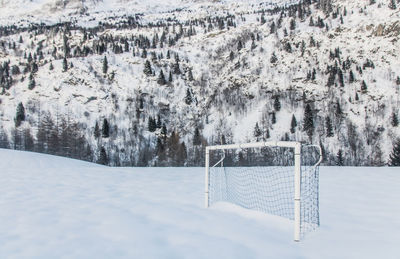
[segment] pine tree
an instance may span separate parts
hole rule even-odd
[[[328,115],[325,120],[326,130],[326,136],[328,137],[332,137],[334,136],[332,123],[330,118]]]
[[[397,8],[395,0],[388,0],[390,1],[388,7],[393,10],[395,10]]]
[[[16,110],[15,125],[16,128],[20,126],[22,121],[25,121],[25,109],[22,103],[20,102],[18,105]]]
[[[363,79],[361,86],[361,91],[362,93],[366,93],[367,91],[367,85],[365,81]]]
[[[103,165],[107,165],[109,161],[108,162],[108,157],[106,151],[104,147],[101,147],[100,154],[99,158],[98,163]]]
[[[344,87],[344,78],[343,73],[341,69],[338,69],[338,75],[339,85],[342,87]]]
[[[107,74],[108,68],[108,62],[106,56],[104,56],[103,63],[103,74]]]
[[[294,114],[292,115],[291,126],[290,131],[292,134],[295,133],[297,125],[297,121],[295,116]]]
[[[192,71],[190,68],[188,74],[188,79],[189,81],[193,81],[194,80]]]
[[[254,136],[257,140],[262,134],[261,129],[259,127],[258,122],[256,122],[254,130]]]
[[[270,26],[270,34],[272,34],[276,32],[276,26],[274,21],[273,21]]]
[[[275,52],[273,52],[270,59],[270,63],[275,64],[278,60],[276,56]]]
[[[185,100],[185,102],[188,106],[189,105],[192,103],[192,100],[193,102],[191,94],[189,89],[187,89]]]
[[[54,68],[54,67],[52,63],[53,62],[50,62],[49,69],[51,72]]]
[[[199,129],[198,130],[198,126],[197,128],[196,126],[193,138],[193,145],[201,145],[202,140]]]
[[[306,132],[310,139],[312,139],[313,134],[314,130],[314,124],[313,113],[310,105],[308,103],[305,108],[304,115],[304,120],[303,125],[305,133]]]
[[[148,131],[151,132],[155,132],[156,130],[156,124],[155,119],[154,119],[150,116],[148,120]]]
[[[296,26],[296,23],[294,19],[291,19],[290,24],[290,30],[295,30]]]
[[[349,75],[349,83],[353,83],[355,80],[355,78],[352,70],[350,70]]]
[[[273,113],[270,115],[272,115],[271,119],[271,123],[274,124],[276,123],[276,116],[275,112],[271,112]]]
[[[66,57],[64,57],[63,62],[63,72],[66,72],[68,69],[68,65]]]
[[[277,94],[274,98],[274,107],[275,111],[278,111],[276,112],[280,111],[281,107],[281,103],[280,102],[279,97]]]
[[[238,41],[237,50],[240,51],[243,47],[242,42],[240,40]]]
[[[392,116],[391,121],[391,123],[393,127],[397,127],[399,124],[399,122],[397,114],[394,112],[393,111],[391,118]]]
[[[337,158],[336,165],[339,166],[343,166],[344,164],[344,162],[343,153],[341,149],[339,149],[339,150],[336,157]]]
[[[29,90],[33,90],[35,88],[36,84],[36,83],[34,79],[33,74],[30,74],[29,79],[28,88]]]
[[[152,75],[152,68],[149,60],[146,60],[143,72],[144,72],[144,74],[148,76]]]
[[[108,138],[109,136],[109,124],[107,119],[105,118],[104,117],[102,128],[102,137],[104,138]]]
[[[394,143],[393,148],[393,149],[390,155],[389,156],[389,161],[388,165],[391,166],[400,166],[400,139],[399,139]]]
[[[159,76],[157,80],[157,83],[161,85],[164,85],[168,82],[166,82],[164,74],[162,69],[161,68]]]
[[[94,129],[94,135],[95,139],[98,139],[100,136],[100,131],[99,126],[97,121],[96,121]]]
[[[169,75],[168,83],[169,82],[170,84],[173,80],[172,73],[170,70]]]

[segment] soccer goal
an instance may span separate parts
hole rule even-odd
[[[319,165],[322,160],[322,152],[320,146],[310,145],[304,145],[298,142],[282,142],[264,142],[240,144],[210,146],[206,146],[205,173],[205,206],[208,207],[217,201],[226,201],[242,207],[280,216],[294,220],[294,240],[299,241],[307,233],[319,227]]]

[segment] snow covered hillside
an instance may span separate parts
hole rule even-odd
[[[364,165],[381,166],[387,164],[394,143],[400,136],[399,118],[400,96],[400,10],[388,0],[364,1],[337,0],[275,1],[145,1],[63,1],[65,5],[60,12],[47,12],[45,6],[61,2],[44,0],[28,2],[21,1],[2,1],[3,18],[0,29],[0,147],[41,152],[71,157],[116,166],[178,166],[203,165],[205,145],[220,143],[232,143],[269,140],[293,140],[321,145],[324,150],[324,165]],[[32,16],[16,13],[14,9],[24,4],[37,6],[53,19],[39,13]],[[64,15],[65,8],[71,8],[76,5],[88,6],[82,14]],[[240,155],[250,162],[250,154],[237,152],[236,161]],[[132,4],[132,9],[118,7]],[[15,13],[16,17],[6,16]]]
[[[2,258],[293,258],[365,258],[398,258],[400,251],[399,216],[400,178],[396,169],[384,168],[321,167],[320,199],[321,227],[298,244],[293,241],[293,226],[290,220],[243,209],[222,202],[208,209],[203,208],[203,189],[204,185],[203,168],[113,168],[52,156],[0,149],[0,254]]]

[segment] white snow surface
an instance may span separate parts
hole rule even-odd
[[[204,168],[111,168],[59,157],[0,149],[0,258],[325,258],[398,258],[400,251],[400,205],[400,174],[398,168],[375,168],[321,167],[320,198],[321,227],[299,243],[293,241],[293,223],[286,219],[244,209],[225,203],[220,203],[208,209],[204,209]]]

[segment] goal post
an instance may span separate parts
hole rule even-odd
[[[299,142],[283,141],[276,141],[272,142],[263,142],[207,146],[205,160],[205,208],[209,207],[211,203],[218,201],[227,201],[249,209],[253,209],[272,214],[289,218],[294,221],[294,240],[298,241],[307,230],[316,228],[319,224],[318,183],[319,179],[318,166],[322,159],[321,147],[313,145],[303,145]],[[302,149],[309,148],[316,148],[317,153],[302,157]],[[247,150],[247,163],[237,161],[243,158],[242,150]],[[229,165],[224,164],[227,155],[230,160]]]

